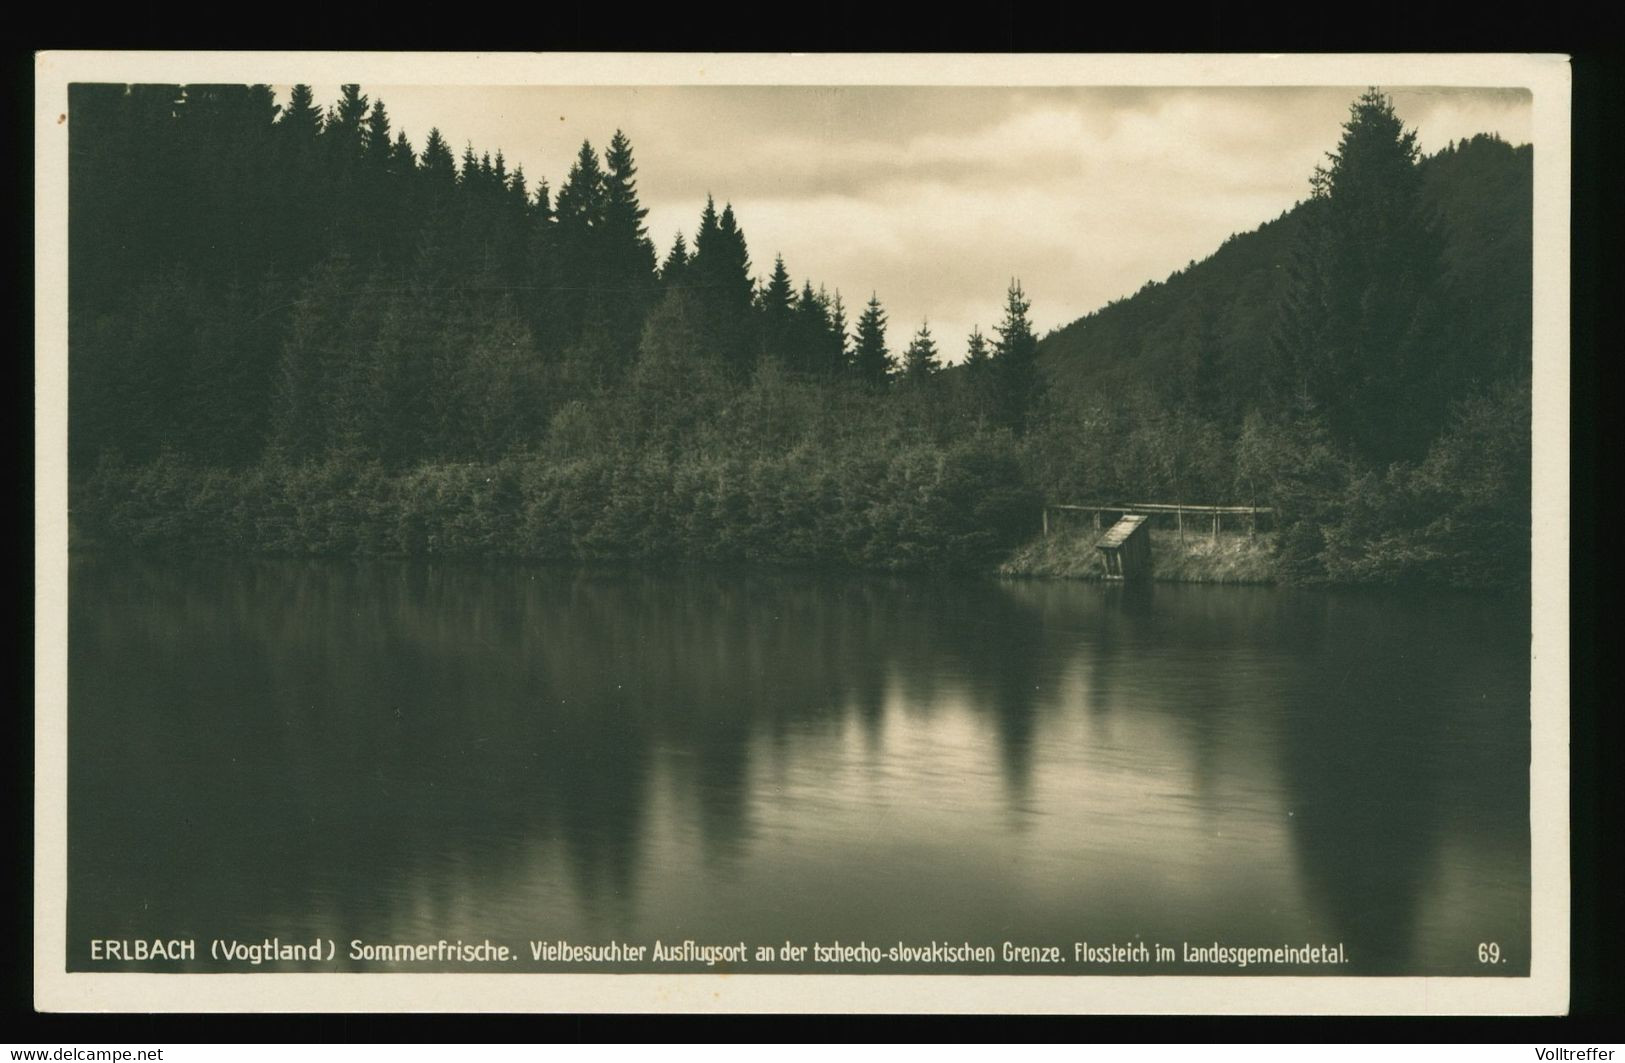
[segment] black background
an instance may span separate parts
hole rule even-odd
[[[44,1047],[89,1043],[282,1042],[822,1040],[1349,1041],[1480,1041],[1580,1045],[1618,1036],[1622,999],[1620,916],[1619,698],[1603,703],[1597,665],[1600,652],[1619,643],[1599,607],[1612,599],[1616,563],[1597,551],[1597,532],[1615,524],[1598,504],[1613,501],[1617,467],[1601,453],[1603,420],[1618,411],[1616,365],[1622,354],[1617,313],[1625,288],[1620,268],[1621,137],[1625,135],[1620,33],[1542,5],[1517,14],[1481,8],[1469,17],[1423,19],[1412,7],[1297,8],[1292,14],[1209,4],[1195,12],[1129,7],[1144,25],[1113,23],[1099,6],[926,8],[888,22],[872,7],[677,7],[664,16],[549,5],[527,14],[491,6],[452,21],[445,9],[355,7],[352,27],[331,7],[254,6],[190,16],[169,8],[171,24],[161,25],[148,5],[129,10],[118,27],[102,12],[60,7],[79,24],[28,27],[18,22],[10,73],[14,152],[4,172],[15,179],[13,316],[20,334],[13,350],[18,539],[33,538],[32,218],[33,66],[31,49],[568,50],[996,52],[1547,52],[1573,55],[1571,624],[1572,1010],[1567,1018],[1458,1019],[815,1016],[429,1016],[425,1015],[163,1016],[40,1015],[32,1007],[33,917],[33,551],[16,549],[15,695],[10,709],[12,769],[5,776],[14,829],[12,929],[5,942],[7,1041]]]

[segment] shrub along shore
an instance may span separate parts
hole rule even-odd
[[[484,464],[433,465],[401,472],[331,463],[230,471],[163,461],[133,469],[109,464],[79,493],[70,526],[71,548],[164,554],[353,557],[501,558],[587,563],[743,563],[881,570],[935,570],[1019,578],[1102,580],[1106,575],[1092,534],[1068,531],[1026,538],[1035,501],[994,455],[963,450],[944,456],[927,449],[871,463],[869,476],[850,485],[810,476],[791,459],[703,463],[584,461],[550,467],[522,458]],[[1274,533],[1205,535],[1152,529],[1152,579],[1169,582],[1267,584],[1277,582]]]
[[[1102,579],[1094,534],[1065,530],[1045,538],[1038,529],[1042,494],[1025,473],[1021,444],[1004,434],[987,434],[948,445],[924,441],[891,447],[864,446],[861,437],[824,448],[767,449],[755,455],[672,455],[608,448],[599,454],[565,458],[521,453],[489,461],[428,463],[402,468],[338,458],[299,462],[268,460],[241,468],[206,466],[168,455],[133,465],[109,457],[70,487],[70,548],[195,556],[504,558],[576,563],[743,563],[861,570],[981,573],[1008,577]],[[1314,519],[1301,518],[1255,536],[1152,529],[1153,579],[1176,582],[1419,585],[1501,590],[1528,586],[1528,554],[1512,554],[1512,543],[1527,536],[1526,518],[1499,505],[1438,511],[1412,503],[1419,490],[1455,466],[1444,462],[1429,481],[1397,468],[1386,481],[1359,480],[1362,493]]]
[[[76,493],[70,528],[70,548],[209,556],[502,558],[581,563],[750,563],[854,569],[954,571],[1024,578],[1100,580],[1106,576],[1092,535],[1074,531],[1030,538],[1037,501],[1005,456],[987,448],[963,447],[946,454],[925,448],[869,460],[860,477],[821,476],[791,455],[745,461],[580,460],[556,466],[521,457],[494,462],[432,465],[401,471],[335,462],[231,470],[194,466],[170,458],[134,467],[108,462]],[[1152,529],[1153,579],[1175,582],[1264,584],[1276,582],[1274,534],[1209,536]]]
[[[1036,529],[1039,499],[1026,485],[1009,447],[995,439],[976,439],[946,449],[920,445],[891,452],[849,451],[838,461],[806,451],[711,459],[616,455],[556,462],[521,456],[481,463],[433,464],[402,470],[336,461],[288,465],[269,463],[238,470],[201,467],[170,458],[134,467],[106,461],[73,496],[72,533],[76,546],[188,554],[244,553],[277,556],[497,557],[580,562],[734,562],[895,570],[989,570]]]
[[[870,460],[861,477],[818,476],[792,456],[750,461],[685,462],[585,460],[550,466],[532,458],[425,466],[400,472],[336,462],[226,470],[163,460],[134,468],[107,462],[76,496],[70,528],[71,548],[166,554],[308,557],[492,557],[580,563],[750,563],[859,569],[991,572],[1003,577],[1099,580],[1106,576],[1092,535],[1071,531],[1029,538],[1036,499],[1015,474],[1010,457],[985,448],[963,447],[945,455],[930,448]],[[1209,535],[1152,529],[1153,579],[1174,582],[1265,584],[1276,582],[1275,535]]]

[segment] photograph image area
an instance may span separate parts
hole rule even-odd
[[[72,81],[67,87],[65,973],[296,973],[1530,978],[1532,968],[1531,637],[1536,128],[1532,91],[1515,85],[505,85],[416,83],[405,66],[389,81]]]

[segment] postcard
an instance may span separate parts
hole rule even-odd
[[[347,1011],[1562,1014],[1568,1003],[1568,63],[1562,56],[46,53],[37,56],[36,1006],[43,1011]]]

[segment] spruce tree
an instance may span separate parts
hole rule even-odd
[[[995,330],[999,337],[995,344],[992,365],[999,416],[1004,424],[1020,435],[1025,429],[1031,413],[1039,399],[1043,384],[1037,364],[1037,343],[1028,318],[1030,306],[1018,280],[1013,279],[1008,291],[1004,318]]]
[[[275,226],[272,233],[275,270],[289,278],[301,276],[320,256],[327,225],[326,181],[318,165],[319,141],[323,118],[309,85],[294,85],[274,129],[278,169],[284,177],[275,184],[274,199]]]
[[[824,358],[827,371],[832,375],[844,375],[851,369],[852,357],[849,345],[848,324],[843,302],[838,288],[830,305],[829,317],[830,321],[826,351]]]
[[[991,358],[986,340],[979,327],[974,326],[967,343],[967,355],[964,363],[967,370],[974,378],[987,374]]]
[[[656,254],[644,224],[648,211],[639,202],[636,181],[637,171],[630,142],[621,131],[617,130],[605,155],[603,222],[609,249],[610,266],[617,280],[641,289],[652,286],[655,270]]]
[[[812,376],[825,377],[833,375],[833,367],[826,355],[829,348],[830,319],[828,299],[820,292],[815,292],[808,279],[796,301],[791,331],[790,347],[793,367],[799,372]]]
[[[596,152],[589,141],[584,140],[562,186],[557,195],[553,210],[560,225],[569,227],[573,233],[584,234],[587,230],[603,225],[606,193],[605,177]]]
[[[300,84],[291,89],[289,102],[282,110],[277,123],[280,132],[291,141],[313,144],[321,129],[322,113],[320,106],[315,103],[311,86]]]
[[[652,308],[656,287],[656,251],[643,223],[648,211],[639,202],[636,181],[637,171],[630,142],[622,131],[617,130],[605,155],[604,194],[602,232],[604,272],[603,296],[599,306],[617,361],[614,372],[618,374],[635,361],[644,319]]]
[[[518,302],[531,330],[533,340],[544,357],[551,357],[560,347],[559,332],[552,314],[556,302],[552,293],[558,282],[557,236],[550,184],[545,178],[538,184],[529,208],[527,276],[529,282],[523,286]]]
[[[979,426],[985,424],[995,408],[995,383],[993,379],[993,361],[989,346],[979,326],[974,326],[968,338],[963,374],[959,379],[958,384],[965,403],[964,409],[969,420]]]
[[[411,249],[413,268],[421,284],[436,286],[459,268],[457,261],[460,218],[457,208],[459,193],[457,163],[450,147],[437,128],[432,128],[428,134],[412,183],[411,205],[416,222],[413,233],[415,244]]]
[[[682,290],[687,284],[691,258],[683,233],[678,231],[671,249],[660,269],[660,283],[666,291]]]
[[[752,286],[750,278],[751,264],[744,234],[738,224],[731,203],[725,205],[718,223],[718,229],[722,254],[719,277],[727,297],[734,307],[743,309],[751,304]]]
[[[450,188],[455,185],[457,177],[456,163],[451,149],[437,128],[431,128],[425,143],[421,158],[420,172],[429,186],[439,188]]]
[[[351,84],[342,86],[340,99],[330,108],[321,130],[321,141],[328,169],[328,178],[335,185],[336,204],[341,221],[354,206],[353,174],[356,168],[363,160],[365,145],[365,124],[368,112],[368,97],[361,93],[358,85]]]
[[[367,117],[363,132],[362,151],[367,164],[379,170],[386,170],[394,157],[394,146],[391,136],[391,127],[384,102],[381,98],[375,100]]]
[[[526,178],[521,167],[516,167],[495,191],[499,201],[494,206],[495,229],[493,239],[497,252],[498,266],[502,290],[516,294],[530,279],[531,224],[532,220],[531,201]],[[515,309],[521,312],[529,311],[524,299],[515,298]]]
[[[1441,331],[1439,313],[1443,295],[1442,243],[1423,193],[1420,150],[1414,130],[1407,130],[1386,95],[1373,87],[1354,102],[1337,148],[1311,178],[1311,199],[1294,257],[1292,279],[1275,332],[1275,347],[1282,361],[1292,360],[1300,407],[1326,418],[1334,436],[1377,465],[1421,457],[1443,419],[1451,390],[1448,343]]]
[[[714,198],[708,193],[706,204],[702,211],[696,234],[694,257],[697,261],[703,256],[721,254],[716,242],[719,238],[720,226],[718,214],[714,206]],[[707,272],[713,267],[706,263]]]
[[[761,305],[762,315],[762,354],[777,358],[788,367],[796,361],[791,348],[791,326],[795,303],[794,288],[782,256],[775,257],[774,269],[762,293]]]
[[[399,177],[409,176],[415,173],[417,162],[416,154],[405,130],[397,132],[388,166],[389,172],[393,175]]]
[[[720,273],[722,255],[719,217],[709,193],[696,230],[694,248],[685,271],[700,308],[700,330],[716,354],[721,355],[719,339],[723,314]]]
[[[902,368],[902,374],[904,381],[912,385],[922,385],[942,368],[936,346],[930,332],[928,322],[925,322],[913,338],[905,352]]]
[[[603,224],[605,197],[604,175],[596,152],[585,139],[554,201],[553,250],[557,272],[550,292],[549,311],[556,340],[566,350],[574,348],[583,354],[582,341],[589,329],[602,327],[601,299],[607,273],[602,241],[598,237]]]
[[[385,105],[381,98],[375,99],[363,125],[360,150],[363,172],[357,182],[355,207],[361,212],[356,222],[359,228],[356,244],[360,257],[365,261],[379,254],[387,260],[395,260],[400,241],[397,229],[400,216],[396,191],[390,178],[395,156],[395,146]]]
[[[887,349],[885,342],[886,317],[876,294],[873,294],[858,322],[856,342],[853,357],[853,368],[859,380],[872,387],[881,387],[885,385],[896,368],[895,359]]]
[[[703,329],[724,365],[738,377],[747,374],[753,365],[757,346],[752,325],[753,295],[748,251],[730,203],[719,216],[709,195],[696,240],[696,251],[692,266],[696,289],[701,297]]]

